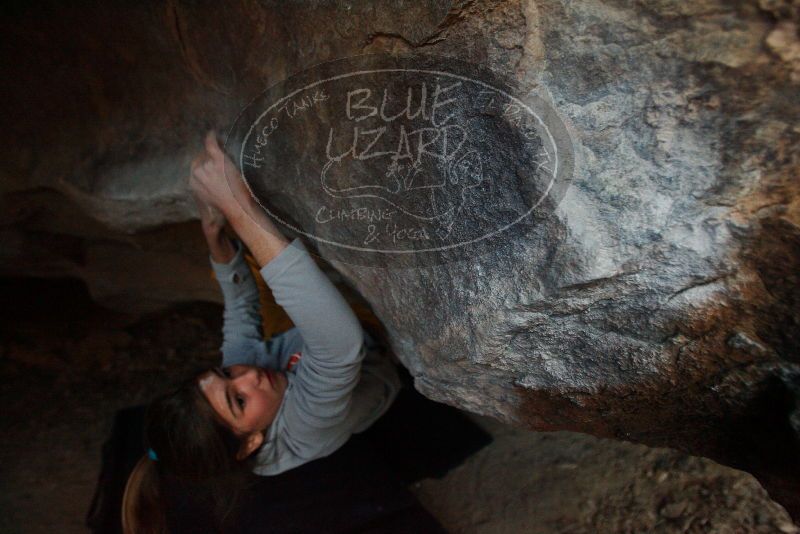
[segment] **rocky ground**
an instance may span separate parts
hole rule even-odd
[[[217,360],[222,309],[216,304],[196,303],[145,316],[125,315],[92,306],[81,285],[13,280],[0,283],[3,302],[0,311],[0,401],[2,486],[0,490],[0,531],[8,533],[85,532],[84,521],[98,473],[101,446],[108,433],[116,409],[144,402],[196,368]],[[412,489],[450,531],[467,533],[568,532],[799,532],[784,510],[772,501],[751,475],[669,450],[599,439],[573,433],[533,433],[512,429],[486,419],[477,420],[495,435],[495,442],[440,480],[425,480]]]
[[[522,431],[485,419],[479,420],[495,435],[495,441],[440,480],[425,480],[414,488],[421,502],[453,532],[462,533],[666,533],[690,533],[799,532],[782,507],[774,502],[754,478],[744,472],[728,468],[706,459],[686,455],[670,449],[659,449],[568,432],[541,433]]]

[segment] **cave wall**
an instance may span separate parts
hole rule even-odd
[[[400,360],[414,373],[416,388],[431,398],[538,430],[565,429],[683,449],[752,470],[788,503],[797,489],[795,393],[798,387],[798,267],[800,263],[799,157],[800,5],[797,1],[567,1],[546,0],[431,2],[166,2],[160,5],[48,6],[7,8],[3,18],[5,68],[0,272],[4,275],[75,276],[85,280],[94,298],[107,306],[144,311],[189,299],[218,300],[186,184],[189,164],[207,128],[226,129],[255,94],[293,73],[331,59],[365,53],[427,52],[482,64],[515,79],[521,88],[549,102],[568,128],[575,155],[574,178],[553,215],[530,232],[473,260],[396,271],[336,263],[334,271],[374,307]]]

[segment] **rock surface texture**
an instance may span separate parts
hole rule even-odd
[[[522,532],[533,534],[568,533],[582,534],[617,533],[702,533],[706,532],[797,533],[800,529],[792,523],[784,509],[769,498],[766,492],[751,475],[717,464],[705,458],[689,457],[674,450],[655,448],[568,432],[541,433],[508,428],[493,422],[487,425],[494,436],[494,442],[440,479],[423,480],[412,488],[423,504],[451,532],[461,534],[514,534]]]
[[[386,326],[394,351],[415,376],[417,389],[431,398],[532,429],[577,431],[683,450],[751,471],[794,515],[800,513],[797,392],[800,387],[798,310],[800,257],[800,4],[795,0],[606,1],[410,2],[183,3],[173,0],[162,4],[8,9],[3,21],[5,70],[0,271],[5,275],[74,276],[84,279],[97,301],[120,308],[146,310],[186,299],[218,299],[192,219],[197,218],[185,184],[189,163],[207,127],[226,128],[255,94],[293,73],[323,61],[370,52],[427,52],[481,64],[515,79],[521,88],[549,102],[569,129],[576,161],[572,182],[554,213],[530,232],[473,260],[400,271],[336,264],[342,282],[363,295]]]

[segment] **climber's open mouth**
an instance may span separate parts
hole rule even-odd
[[[272,375],[273,371],[269,369],[268,368],[265,372],[267,378],[270,384],[270,386],[274,388],[275,384],[274,385],[274,380]]]

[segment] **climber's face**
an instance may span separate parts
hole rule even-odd
[[[281,403],[288,384],[285,373],[248,365],[236,365],[225,368],[215,368],[202,374],[198,379],[198,384],[209,403],[220,418],[231,430],[245,442],[251,440],[249,449],[244,456],[250,453],[262,444],[264,432],[274,420]]]

